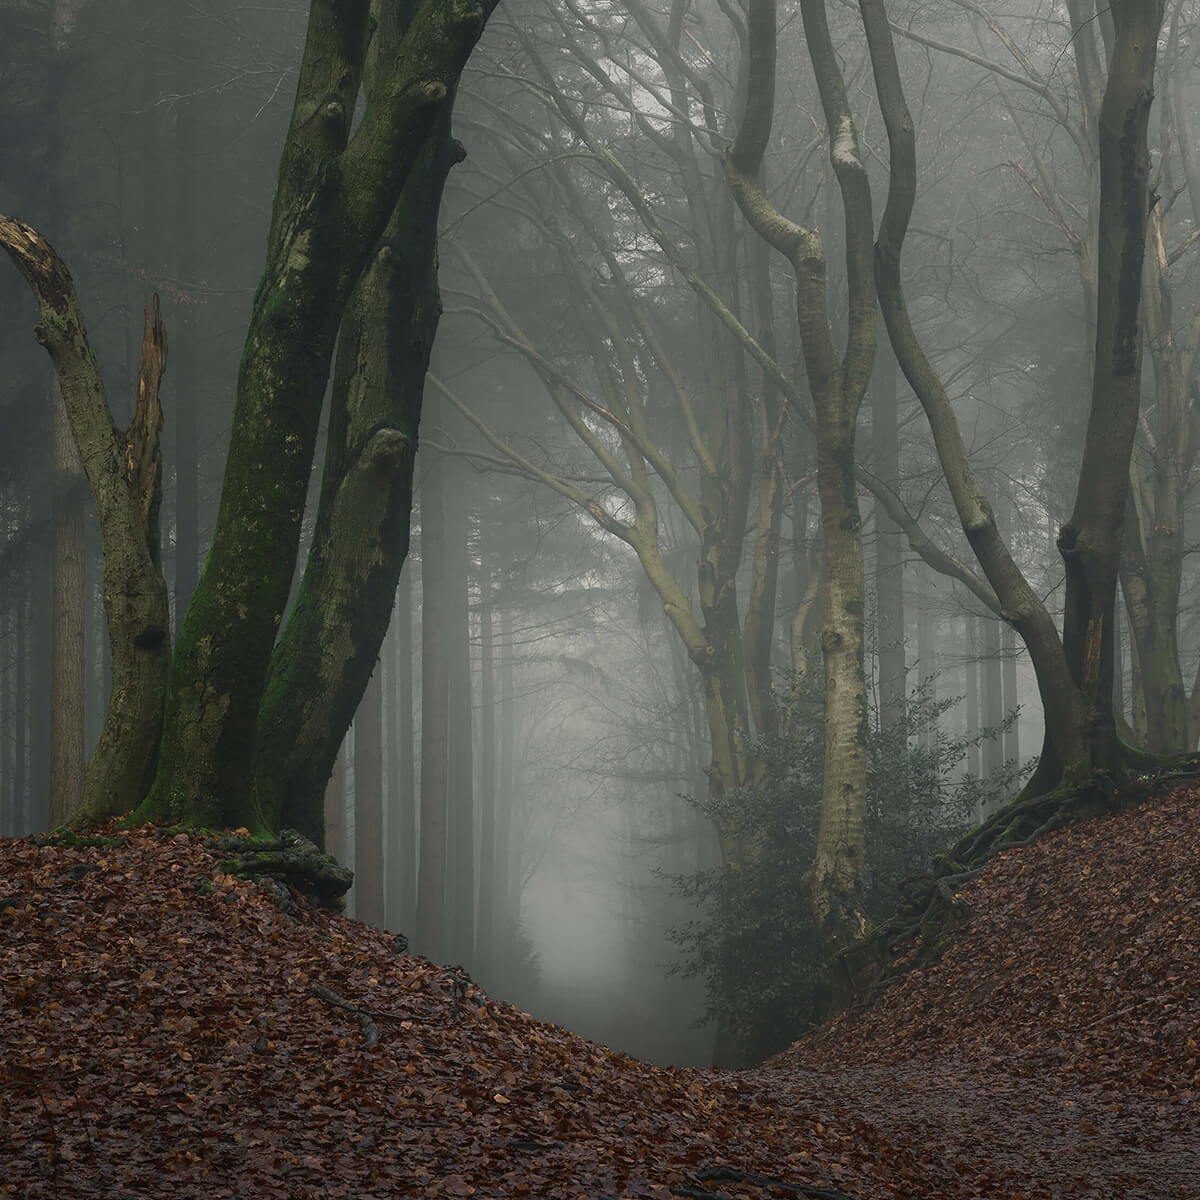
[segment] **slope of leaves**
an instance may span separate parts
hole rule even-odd
[[[477,1196],[488,1197],[852,1196],[857,1200],[1077,1196],[1185,1200],[1200,1174],[1195,1106],[1200,1007],[1200,840],[1195,799],[1182,795],[1062,833],[1000,860],[963,893],[976,914],[938,966],[898,982],[875,1011],[844,1019],[754,1073],[653,1069],[487,997],[460,971],[401,954],[392,936],[298,903],[293,921],[257,885],[225,874],[197,838],[137,829],[112,846],[75,847],[0,841],[0,1194],[24,1198]]]

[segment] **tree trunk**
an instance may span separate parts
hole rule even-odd
[[[902,532],[885,508],[876,501],[874,509],[876,540],[875,566],[880,726],[886,730],[904,728],[907,691],[902,552]],[[874,473],[894,488],[898,485],[900,470],[899,451],[897,369],[890,345],[878,346],[871,379],[871,446]]]
[[[50,749],[49,826],[58,827],[79,810],[83,794],[84,766],[84,656],[83,472],[57,376],[50,384],[53,416],[53,468],[52,483],[53,591],[50,710]]]
[[[981,625],[980,644],[983,656],[980,665],[982,680],[982,721],[984,728],[995,731],[983,744],[983,774],[985,778],[991,778],[999,773],[1003,765],[1002,738],[998,731],[1004,720],[1000,624],[989,614],[979,618]]]
[[[387,838],[387,912],[389,929],[410,931],[415,909],[417,836],[414,769],[413,672],[411,562],[401,574],[392,622],[392,637],[395,663],[390,685],[391,715],[389,732]]]
[[[1022,634],[1034,662],[1046,720],[1047,742],[1031,790],[1052,787],[1064,776],[1075,781],[1093,769],[1116,769],[1118,749],[1111,712],[1113,595],[1128,485],[1129,458],[1137,412],[1141,349],[1141,276],[1146,225],[1148,160],[1145,138],[1161,9],[1155,0],[1120,0],[1112,6],[1116,43],[1100,117],[1100,173],[1098,310],[1093,398],[1074,514],[1058,538],[1067,572],[1067,602],[1061,641],[1043,604],[1013,562],[971,466],[945,389],[921,350],[911,326],[901,284],[900,257],[916,190],[915,139],[899,76],[888,20],[881,0],[859,0],[891,151],[888,202],[880,227],[876,256],[876,282],[890,338],[906,376],[924,406],[963,528],[1002,605],[1004,617]]]
[[[448,807],[449,664],[446,622],[443,463],[438,455],[427,455],[423,460],[421,485],[422,653],[420,858],[419,862],[415,944],[420,953],[439,962],[446,948],[446,901]]]
[[[52,422],[51,526],[52,544],[51,674],[49,719],[50,743],[48,822],[51,828],[60,825],[77,812],[82,801],[84,772],[84,592],[83,541],[85,484],[82,465],[57,375],[52,373],[49,387]],[[63,237],[68,224],[66,196],[73,184],[73,160],[68,142],[64,97],[68,90],[68,50],[80,0],[53,0],[50,11],[51,51],[48,81],[52,112],[46,165],[50,183],[47,219],[54,238]]]
[[[1003,624],[1000,629],[1003,660],[1002,672],[1003,694],[1003,712],[1006,716],[1018,709],[1020,701],[1018,691],[1017,652],[1015,632],[1009,624]],[[1018,714],[1003,734],[1003,762],[1020,764],[1020,718]]]
[[[354,719],[355,835],[354,871],[355,918],[378,928],[384,927],[383,828],[382,733],[382,698],[381,673],[377,666],[368,683]]]
[[[496,700],[493,625],[493,558],[484,548],[487,538],[485,514],[480,515],[479,617],[480,633],[480,767],[478,788],[480,812],[479,878],[478,883],[479,909],[475,960],[482,970],[488,968],[495,958],[497,887],[497,789]]]
[[[104,545],[104,588],[113,666],[112,694],[103,731],[86,769],[81,810],[72,816],[88,824],[128,812],[147,787],[154,771],[170,648],[167,592],[159,558],[158,513],[161,496],[161,461],[158,443],[162,420],[157,391],[165,365],[166,341],[156,299],[147,305],[134,418],[126,432],[116,429],[68,272],[49,244],[27,225],[0,216],[0,241],[39,300],[39,323],[34,332],[53,360],[71,424],[98,510]]]
[[[1091,405],[1074,511],[1057,539],[1067,576],[1062,648],[1086,708],[1082,730],[1088,750],[1082,764],[1059,752],[1069,777],[1087,769],[1118,770],[1120,756],[1112,709],[1112,681],[1115,590],[1129,490],[1129,467],[1140,402],[1142,350],[1142,279],[1149,200],[1149,158],[1147,132],[1162,6],[1157,0],[1115,0],[1111,7],[1116,40],[1100,115],[1100,195],[1096,348]]]
[[[980,648],[980,619],[971,613],[964,618],[964,630],[965,634],[963,648],[964,686],[967,707],[965,726],[966,737],[973,739],[979,735],[981,727],[979,682],[981,663],[979,658]],[[971,744],[967,750],[967,774],[973,778],[980,778],[981,756],[979,744]]]
[[[447,112],[459,74],[494,3],[439,0],[417,7],[393,54],[381,55],[370,102],[350,137],[370,37],[367,0],[313,0],[289,134],[282,153],[264,273],[255,300],[242,359],[221,502],[209,556],[181,630],[173,666],[158,775],[140,815],[218,825],[247,822],[260,829],[273,827],[284,815],[277,791],[260,797],[255,790],[255,747],[260,703],[269,681],[278,692],[280,672],[272,667],[272,651],[289,595],[329,367],[344,310],[439,116]],[[333,698],[328,735],[311,753],[321,781],[306,769],[300,815],[310,830],[318,826],[320,788],[332,757],[333,727],[348,722],[377,651],[383,630],[372,630],[341,658],[355,661],[359,692]],[[414,446],[413,429],[388,427],[355,442],[346,487],[349,507],[379,495],[372,480],[391,475]],[[430,252],[419,231],[405,249],[417,255]],[[270,697],[266,711],[279,712],[282,700]],[[319,599],[312,595],[296,608],[309,609]]]
[[[179,630],[197,584],[200,563],[198,381],[200,359],[198,342],[200,298],[194,292],[201,274],[198,251],[196,199],[199,188],[196,100],[193,86],[189,86],[191,49],[182,35],[182,24],[176,40],[180,48],[179,69],[188,73],[174,84],[183,93],[176,102],[174,223],[175,273],[183,292],[176,306],[175,365],[173,372],[175,488],[175,575],[174,580],[175,630]]]
[[[451,468],[444,473],[444,501],[446,613],[449,683],[448,775],[447,918],[447,951],[452,961],[473,964],[475,943],[476,870],[475,865],[475,809],[473,755],[473,711],[471,653],[469,517],[463,506],[464,491],[459,473]]]
[[[348,307],[339,344],[324,474],[313,541],[294,607],[274,653],[258,719],[260,731],[254,760],[258,823],[267,829],[286,824],[313,838],[319,830],[320,791],[382,646],[408,546],[413,474],[426,369],[441,309],[436,282],[436,219],[446,173],[462,152],[446,133],[447,113],[408,183],[374,259]]]
[[[826,686],[825,751],[821,817],[813,866],[807,879],[815,921],[828,947],[837,947],[866,928],[862,902],[867,715],[863,630],[865,591],[862,536],[855,477],[855,425],[874,357],[876,304],[871,279],[872,222],[870,193],[840,70],[829,33],[823,0],[802,0],[801,7],[810,56],[824,107],[832,167],[840,188],[845,221],[849,317],[844,359],[836,361],[826,308],[824,251],[818,233],[795,225],[773,208],[758,177],[773,121],[776,47],[774,0],[752,0],[747,11],[749,74],[745,113],[734,144],[725,157],[726,179],[747,223],[790,262],[795,276],[798,327],[815,417],[817,468],[826,587],[822,644]]]
[[[323,794],[323,835],[321,843],[327,853],[337,861],[343,862],[345,856],[344,833],[345,799],[345,757],[343,749],[339,754],[334,763]]]

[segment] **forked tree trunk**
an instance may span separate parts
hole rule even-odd
[[[370,102],[350,135],[367,53],[376,24],[366,0],[312,0],[291,126],[282,154],[263,277],[256,295],[240,368],[229,452],[212,548],[179,636],[168,698],[159,770],[140,815],[215,825],[243,824],[272,829],[284,815],[279,792],[258,796],[254,781],[265,778],[255,760],[260,708],[269,679],[277,692],[281,674],[272,667],[272,652],[290,592],[327,377],[343,312],[392,215],[437,120],[450,107],[454,87],[495,0],[433,0],[417,7],[391,53],[380,56]],[[372,629],[346,656],[357,663],[358,693],[349,684],[331,701],[327,736],[315,749],[296,796],[309,831],[319,829],[320,793],[339,731],[347,725],[383,636]],[[415,429],[387,426],[351,444],[344,504],[366,503],[378,528],[373,480],[393,474],[415,447]],[[319,681],[302,669],[287,703],[299,703]],[[428,253],[424,231],[404,251]],[[310,609],[329,598],[311,595],[296,606]],[[277,713],[284,703],[276,694],[264,706]],[[396,16],[394,7],[381,6],[381,19]],[[407,527],[407,511],[395,518]]]
[[[313,541],[294,608],[274,652],[258,717],[259,731],[255,756],[255,786],[258,824],[268,829],[288,825],[315,839],[319,833],[321,791],[383,644],[408,546],[413,474],[426,369],[441,309],[436,282],[436,222],[445,176],[462,151],[447,135],[448,113],[412,175],[372,263],[359,285],[346,314],[339,346],[324,474]]]
[[[166,359],[166,340],[156,298],[147,304],[133,422],[125,432],[116,429],[68,271],[49,244],[27,225],[0,216],[0,241],[39,300],[39,322],[34,331],[53,361],[74,437],[97,505],[104,548],[104,596],[112,654],[112,692],[104,726],[85,773],[81,807],[70,818],[94,824],[129,811],[149,785],[155,766],[170,650],[167,590],[159,557],[159,506],[161,498],[161,460],[158,441],[163,419],[157,394]]]
[[[818,233],[791,223],[771,205],[758,179],[773,120],[776,46],[774,0],[751,0],[747,16],[750,70],[745,114],[735,142],[725,159],[726,177],[743,215],[757,234],[788,259],[795,275],[798,327],[815,417],[818,490],[820,496],[825,595],[821,643],[825,672],[825,752],[821,814],[814,862],[807,881],[813,914],[822,936],[832,949],[865,929],[862,894],[864,864],[867,712],[864,660],[865,585],[862,534],[855,479],[855,426],[871,371],[875,342],[875,300],[871,277],[871,206],[869,186],[858,152],[857,136],[830,36],[823,0],[801,0],[804,28],[826,118],[833,169],[840,187],[846,226],[846,262],[849,291],[849,324],[844,359],[836,361],[826,309],[824,253]]]
[[[1116,40],[1100,117],[1100,183],[1097,323],[1092,403],[1074,513],[1061,532],[1058,543],[1067,571],[1067,602],[1061,641],[1045,608],[1014,563],[972,469],[949,399],[912,331],[901,281],[900,257],[916,190],[915,141],[882,0],[859,0],[891,151],[889,195],[876,251],[876,281],[890,339],[906,375],[925,408],[951,492],[968,539],[1003,606],[1004,616],[1024,638],[1034,663],[1046,718],[1047,740],[1031,789],[1048,789],[1061,779],[1080,780],[1094,770],[1117,770],[1120,754],[1111,707],[1114,591],[1128,488],[1130,452],[1137,413],[1141,355],[1141,282],[1148,206],[1146,124],[1151,100],[1157,36],[1162,13],[1158,0],[1118,0],[1111,6]]]

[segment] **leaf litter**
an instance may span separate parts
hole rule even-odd
[[[282,914],[259,885],[224,873],[198,837],[146,828],[124,832],[115,846],[75,847],[0,840],[0,1195],[29,1200],[258,1197],[369,1200],[397,1197],[559,1198],[782,1197],[923,1200],[1195,1200],[1200,1192],[1200,815],[1195,783],[1164,798],[1058,832],[1031,846],[1002,854],[960,893],[973,913],[936,965],[903,975],[872,1008],[848,1013],[757,1070],[738,1072],[655,1068],[537,1019],[485,993],[461,970],[400,953],[396,937],[296,901],[294,919]]]

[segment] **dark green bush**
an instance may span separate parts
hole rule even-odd
[[[672,879],[677,892],[695,903],[698,918],[670,932],[685,957],[672,971],[703,979],[707,1000],[706,1020],[715,1020],[746,1062],[758,1061],[783,1048],[822,1017],[829,976],[802,890],[802,880],[812,861],[818,828],[824,748],[819,679],[793,684],[790,707],[793,736],[758,745],[768,767],[768,783],[763,789],[735,789],[716,800],[691,800],[719,826],[761,846],[759,862],[737,871],[722,867]],[[1000,731],[984,731],[972,738],[950,738],[940,731],[938,719],[957,701],[932,699],[926,687],[910,695],[903,727],[884,730],[871,712],[868,754],[865,903],[872,919],[882,919],[892,910],[900,881],[927,868],[933,855],[944,850],[977,822],[981,807],[1016,790],[1017,764],[985,782],[966,777],[959,770],[970,746]]]

